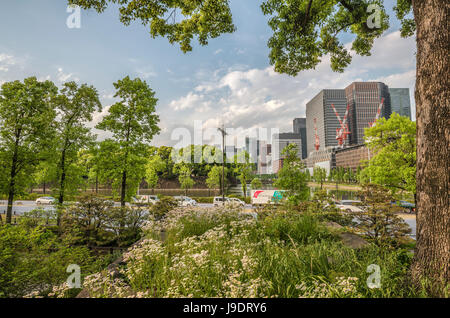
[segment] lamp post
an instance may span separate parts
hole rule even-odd
[[[225,153],[225,137],[227,134],[225,130],[224,126],[222,123],[222,127],[218,128],[222,135],[222,152],[223,150],[222,157],[222,190],[222,205],[224,205],[225,199],[224,201],[225,195],[224,196],[225,183],[224,185],[225,179],[224,175],[225,161],[226,158]]]

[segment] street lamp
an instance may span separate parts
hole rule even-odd
[[[225,130],[223,123],[221,128],[220,126],[218,129],[220,133],[221,131],[222,137],[222,152],[223,150],[222,157],[222,190],[222,205],[224,205],[225,199],[224,193],[225,185],[224,175],[225,161],[225,137],[227,134]]]

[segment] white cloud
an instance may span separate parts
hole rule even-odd
[[[149,68],[145,68],[143,69],[139,69],[135,71],[138,75],[140,78],[147,79],[151,77],[156,77],[157,75],[157,73],[152,70],[148,69]]]
[[[178,112],[175,117],[173,113],[161,115],[161,121],[169,120],[172,127],[193,125],[194,120],[203,120],[205,126],[217,126],[217,121],[224,121],[227,126],[237,128],[249,129],[258,127],[269,128],[278,128],[282,131],[291,131],[293,118],[304,116],[307,102],[323,89],[330,88],[344,88],[354,81],[382,81],[393,87],[406,87],[413,88],[415,81],[415,59],[414,54],[415,38],[402,39],[398,31],[386,35],[375,42],[371,57],[365,57],[355,56],[351,65],[342,73],[335,73],[331,71],[329,58],[325,58],[315,69],[301,72],[298,76],[294,77],[276,73],[272,67],[261,69],[229,70],[225,72],[216,71],[207,81],[200,82],[191,92],[169,103],[170,108]],[[170,130],[158,137],[160,143],[170,144]],[[415,100],[411,100],[413,106]]]
[[[57,77],[58,81],[62,82],[66,82],[70,80],[71,81],[79,82],[79,78],[75,77],[73,73],[65,73],[63,69],[64,68],[59,67],[57,71]]]
[[[10,67],[17,64],[18,62],[16,58],[14,56],[6,54],[2,53],[4,54],[0,54],[0,72],[8,72]]]
[[[194,109],[194,107],[196,111],[205,111],[209,110],[210,102],[206,100],[204,95],[199,95],[191,92],[187,95],[177,100],[175,100],[170,103],[170,107],[176,111],[188,109]]]

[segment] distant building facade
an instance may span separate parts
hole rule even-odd
[[[258,174],[272,174],[272,149],[271,144],[269,144],[265,143],[267,142],[261,141],[259,145],[259,153],[257,166],[257,170]]]
[[[399,114],[402,116],[409,117],[407,118],[411,119],[411,106],[410,93],[409,88],[389,88],[389,92],[391,101],[391,111]]]
[[[363,167],[364,162],[369,159],[369,151],[367,147],[363,144],[349,147],[335,150],[335,167],[340,168],[352,169],[355,173],[358,167]]]
[[[302,154],[301,159],[306,159],[308,155],[307,144],[307,137],[306,122],[306,118],[295,118],[293,121],[293,132],[296,134],[300,135],[301,139],[302,149]]]
[[[333,104],[341,118],[343,121],[347,106],[347,102],[345,90],[341,89],[324,89],[317,94],[313,99],[306,104],[306,114],[307,156],[309,157],[310,153],[316,150],[315,147],[315,137],[316,133],[315,126],[317,127],[317,134],[319,137],[319,150],[323,150],[329,147],[337,146],[338,142],[336,138],[336,129],[340,128],[340,124],[331,105]],[[316,125],[314,122],[315,119]]]
[[[382,99],[384,98],[384,103],[381,112],[381,117],[389,118],[391,114],[391,104],[388,86],[380,82],[354,82],[345,88],[345,93],[347,102],[350,106],[349,117],[349,131],[350,129],[349,142],[350,145],[356,145],[364,143],[364,129],[369,127],[369,123],[373,122],[375,118]]]
[[[291,144],[297,144],[297,156],[301,159],[302,152],[301,135],[293,133],[281,133],[279,134],[274,134],[272,137],[272,145],[271,149],[272,153],[272,173],[277,173],[282,166],[282,161],[283,157],[282,152],[284,148]]]
[[[244,148],[247,153],[249,153],[250,157],[252,163],[258,163],[258,159],[260,154],[260,140],[256,139],[257,138],[246,137],[245,140],[245,148]]]

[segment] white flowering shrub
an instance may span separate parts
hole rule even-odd
[[[162,220],[150,219],[143,228],[146,237],[123,254],[123,264],[116,274],[105,271],[87,277],[84,281],[84,287],[91,297],[227,297],[239,298],[264,297],[384,297],[399,294],[401,281],[407,269],[407,260],[400,261],[399,254],[380,250],[374,246],[358,251],[345,247],[307,216],[301,215],[274,215],[264,221],[232,210],[191,208],[171,211]],[[365,285],[367,264],[375,263],[390,270],[382,274],[381,281],[387,289],[371,290]],[[306,239],[297,232],[306,230],[314,240]]]

